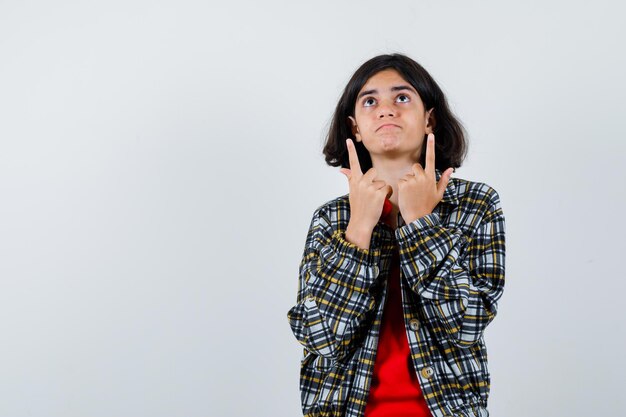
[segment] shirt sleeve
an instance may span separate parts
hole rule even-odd
[[[331,223],[322,210],[318,209],[314,214],[309,229],[299,270],[297,304],[288,311],[288,318],[292,331],[297,339],[307,350],[324,357],[336,360],[340,360],[347,356],[356,348],[355,344],[365,336],[369,314],[375,307],[375,300],[369,291],[379,274],[380,249],[374,233],[369,250],[362,249],[345,239],[345,230],[339,229],[333,230]]]
[[[400,245],[400,256],[401,268],[412,290],[422,298],[426,307],[424,311],[433,315],[433,319],[443,328],[450,342],[460,348],[470,347],[479,341],[486,327],[494,318],[497,312],[497,303],[503,292],[505,280],[505,220],[497,193],[492,190],[491,204],[472,236],[466,236],[460,229],[443,227],[438,213],[431,213],[397,229],[396,236]]]

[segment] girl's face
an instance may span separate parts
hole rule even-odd
[[[370,77],[358,94],[355,106],[355,117],[350,119],[353,133],[357,141],[361,141],[370,154],[373,160],[379,157],[396,157],[401,155],[408,156],[412,161],[417,162],[419,157],[425,135],[432,132],[432,125],[429,121],[430,111],[426,111],[419,95],[413,87],[395,69],[385,69]]]

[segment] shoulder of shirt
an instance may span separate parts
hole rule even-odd
[[[340,196],[334,198],[325,202],[317,207],[314,211],[314,215],[318,215],[319,213],[323,213],[327,215],[331,212],[341,211],[344,213],[349,212],[350,207],[349,204],[349,194],[347,193]]]
[[[499,195],[495,188],[485,182],[473,181],[457,177],[452,177],[449,182],[454,182],[454,187],[456,196],[460,200],[478,195],[483,196],[494,202],[499,199]]]
[[[502,215],[501,203],[499,194],[496,189],[486,182],[473,181],[457,177],[452,177],[449,182],[454,181],[454,188],[456,197],[458,201],[459,208],[474,211],[480,206],[482,209],[477,210],[489,217],[498,214]]]

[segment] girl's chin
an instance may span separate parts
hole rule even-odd
[[[393,150],[398,148],[400,144],[400,140],[398,137],[392,136],[384,136],[380,138],[380,143],[383,151],[384,150]]]

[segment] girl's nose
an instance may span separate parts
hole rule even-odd
[[[383,104],[382,102],[378,109],[378,117],[381,118],[386,116],[393,117],[396,115],[396,110],[390,105],[385,102]]]

